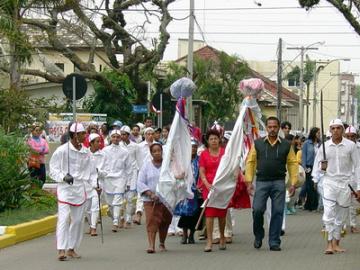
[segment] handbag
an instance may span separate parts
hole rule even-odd
[[[193,199],[185,199],[179,202],[176,206],[174,211],[174,215],[181,216],[193,216],[196,212],[198,208],[198,201],[195,195]]]
[[[40,169],[40,162],[39,155],[33,154],[32,153],[29,157],[28,162],[28,167],[31,168]]]

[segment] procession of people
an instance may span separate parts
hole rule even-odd
[[[269,225],[268,243],[270,251],[281,251],[281,237],[285,232],[285,215],[297,213],[291,208],[318,212],[323,205],[323,216],[318,225],[323,226],[326,233],[325,255],[346,252],[340,244],[342,231],[348,218],[350,219],[350,232],[359,233],[356,222],[356,200],[360,201],[360,149],[357,130],[338,119],[332,120],[328,127],[332,137],[326,141],[321,141],[318,127],[312,128],[306,141],[304,134],[298,134],[299,146],[290,138],[291,122],[281,123],[279,119],[273,116],[268,117],[263,125],[267,135],[261,138],[252,123],[246,130],[247,121],[255,121],[257,112],[246,109],[241,112],[232,132],[225,132],[217,122],[207,130],[205,136],[200,141],[198,128],[191,129],[181,107],[184,103],[182,95],[178,97],[177,114],[173,123],[161,129],[153,127],[152,118],[146,118],[144,123],[124,125],[120,120],[113,123],[109,132],[103,134],[95,127],[89,128],[87,134],[83,124],[75,122],[69,127],[69,141],[57,148],[50,160],[50,177],[57,182],[58,218],[56,236],[59,261],[81,257],[77,252],[84,233],[85,215],[89,225],[87,230],[92,237],[99,235],[98,225],[101,212],[100,204],[108,206],[108,212],[112,225],[111,230],[114,234],[120,229],[145,223],[148,240],[147,254],[156,253],[156,234],[159,233],[159,251],[166,251],[165,243],[167,236],[172,234],[170,226],[175,221],[175,227],[181,236],[180,244],[194,244],[196,240],[195,230],[207,240],[203,251],[212,253],[214,244],[219,244],[219,250],[225,250],[232,241],[233,209],[252,208],[254,243],[254,249],[261,249],[265,235],[264,214],[269,213]],[[248,81],[243,84],[243,88],[262,87],[259,81]],[[249,96],[242,105],[252,109],[254,100]],[[227,194],[225,199],[218,199],[221,192]],[[299,186],[300,177],[305,182]],[[42,148],[40,154],[48,153]],[[190,156],[186,159],[181,157],[185,154]],[[301,138],[305,142],[301,148]],[[290,199],[295,203],[289,206]]]

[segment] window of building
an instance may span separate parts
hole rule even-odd
[[[55,64],[58,68],[64,72],[64,63],[55,63]]]
[[[291,87],[299,87],[300,86],[300,82],[295,80],[296,79],[289,79],[288,82],[288,86]]]

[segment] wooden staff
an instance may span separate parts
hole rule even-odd
[[[203,204],[204,206],[200,214],[199,218],[195,227],[195,230],[198,230],[199,227],[201,222],[206,208],[209,200],[208,201],[208,197],[204,202]]]

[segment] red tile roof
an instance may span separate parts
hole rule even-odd
[[[198,57],[201,59],[217,61],[218,60],[218,56],[221,52],[218,50],[210,46],[207,45],[195,51],[194,52],[194,56]],[[273,81],[261,74],[250,68],[249,68],[251,76],[262,79],[263,80],[265,85],[265,89],[269,90],[275,97],[277,94],[277,83]],[[282,87],[282,99],[287,100],[285,101],[299,102],[299,96],[284,87]],[[180,62],[187,59],[187,55],[184,56],[176,60],[175,62]]]

